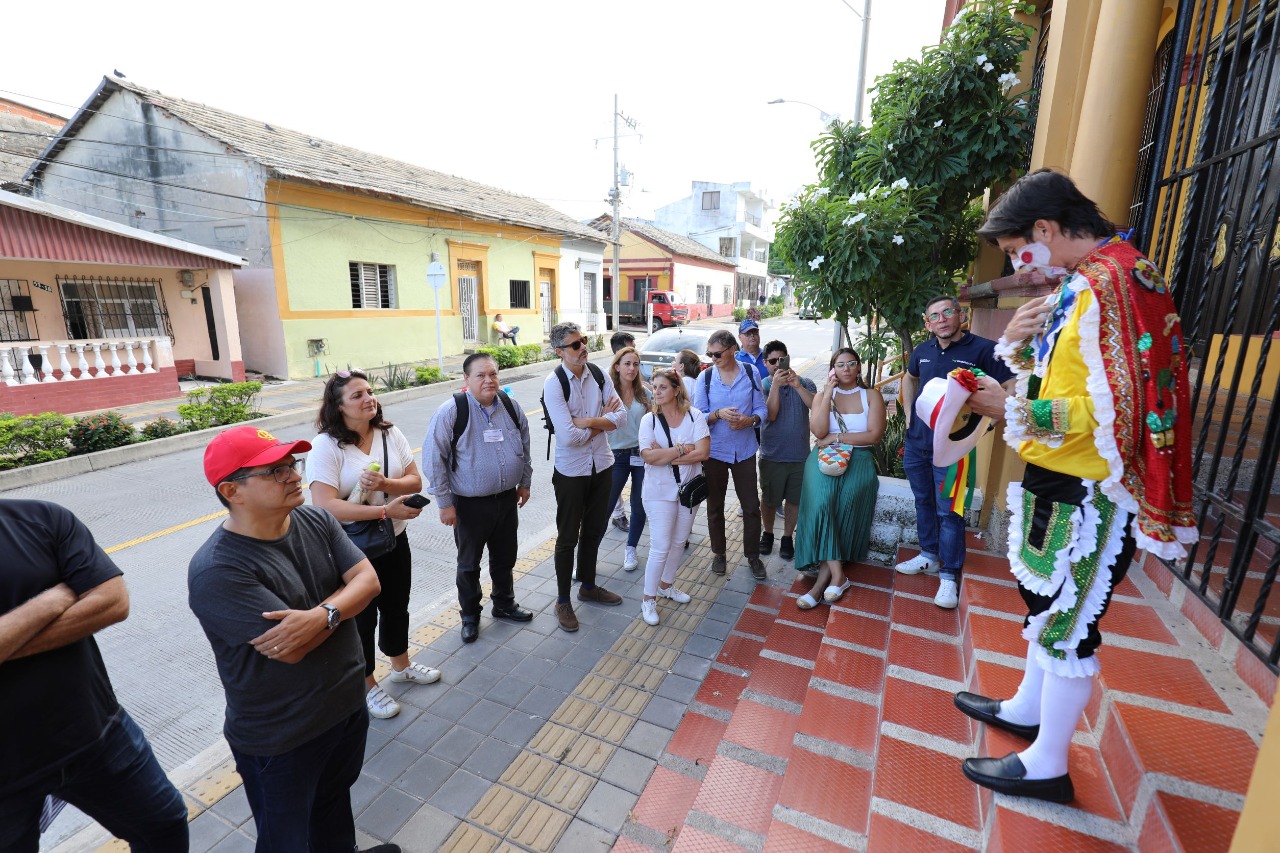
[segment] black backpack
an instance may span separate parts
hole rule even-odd
[[[554,424],[551,419],[543,395],[540,399],[544,421],[544,429],[548,431],[547,459],[551,459],[552,437],[555,432]],[[558,365],[554,372],[560,383],[564,398],[567,404],[570,397],[570,387],[567,373],[562,365]],[[603,391],[606,379],[601,369],[591,362],[587,362],[587,366],[600,390],[603,402]]]
[[[451,470],[457,472],[457,445],[460,439],[465,432],[469,421],[469,405],[467,392],[456,392],[453,396],[456,408],[456,415],[451,444]],[[511,400],[503,391],[499,390],[497,395],[515,425],[519,428],[520,420],[515,407]]]

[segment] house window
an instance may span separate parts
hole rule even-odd
[[[105,277],[57,276],[68,337],[74,339],[151,337],[165,335],[172,336],[170,320],[161,295],[159,280],[148,280]]]
[[[697,284],[697,302],[706,305],[711,305],[711,286],[706,284]]]
[[[648,277],[640,277],[632,279],[634,299],[644,304],[648,298],[648,294],[652,286],[652,280]]]
[[[0,341],[6,342],[32,340],[37,337],[33,332],[35,314],[27,280],[0,279]]]
[[[349,262],[352,308],[396,308],[395,277],[395,267],[387,265],[355,262]]]
[[[530,282],[527,280],[509,280],[509,307],[526,309],[531,308],[530,293]]]
[[[736,253],[735,246],[735,239],[732,237],[721,237],[719,240],[719,253],[723,256],[729,258],[734,258]]]
[[[708,191],[702,193],[702,210],[720,210],[720,191]]]

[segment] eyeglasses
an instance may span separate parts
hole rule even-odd
[[[774,365],[780,362],[781,356],[771,359],[766,359],[766,363],[770,365]]]
[[[835,368],[843,369],[854,368],[860,366],[860,362],[856,360],[849,360],[847,361],[839,361],[834,363]]]
[[[586,345],[586,341],[580,339],[571,343],[563,344],[559,349],[569,349],[576,351]]]
[[[958,313],[959,309],[952,307],[939,312],[933,312],[925,316],[928,322],[936,322],[943,318],[950,318],[954,316]]]
[[[708,350],[705,354],[710,358],[714,360],[718,360],[726,351],[726,350],[715,352]]]
[[[298,472],[301,464],[301,460],[295,460],[294,462],[277,466],[265,471],[249,473],[227,478],[227,480],[234,481],[239,481],[254,477],[267,476],[269,475],[273,477],[276,483],[283,484],[288,483],[293,473]]]

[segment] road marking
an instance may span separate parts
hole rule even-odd
[[[106,549],[104,553],[111,554],[128,548],[140,544],[219,518],[229,515],[226,510],[217,512],[148,534]]]

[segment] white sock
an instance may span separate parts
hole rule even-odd
[[[1094,677],[1064,677],[1045,671],[1041,702],[1040,731],[1035,743],[1018,755],[1027,771],[1026,779],[1047,779],[1067,774],[1068,754],[1072,736],[1093,692]]]
[[[1034,725],[1040,723],[1042,689],[1044,673],[1036,658],[1037,643],[1029,641],[1023,678],[1013,698],[1001,701],[997,717],[1003,720],[1020,725]]]

